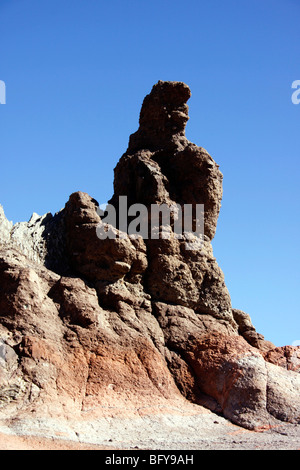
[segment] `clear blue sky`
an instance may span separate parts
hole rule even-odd
[[[113,168],[127,147],[129,135],[137,130],[140,107],[144,97],[158,80],[177,80],[186,82],[192,90],[187,137],[196,144],[204,147],[219,164],[224,177],[224,197],[216,236],[213,242],[215,255],[224,273],[234,306],[249,313],[257,330],[278,346],[300,340],[299,273],[300,260],[299,239],[300,106],[291,103],[292,81],[300,79],[300,0],[109,0],[0,0],[0,80],[6,81],[6,105],[0,105],[0,134],[1,176],[0,201],[8,218],[14,222],[28,220],[32,212],[43,213],[60,211],[72,192],[79,190],[87,192],[102,204],[111,197],[113,189]]]

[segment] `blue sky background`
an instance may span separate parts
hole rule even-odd
[[[205,148],[219,164],[224,177],[224,197],[216,236],[213,242],[214,253],[224,273],[234,306],[249,313],[256,329],[278,347],[300,339],[299,293],[300,237],[299,208],[300,106],[292,103],[292,81],[300,79],[300,0],[150,0],[0,0],[0,79],[6,82],[6,105],[0,105],[0,140],[1,172],[0,201],[8,218],[14,222],[28,220],[32,213],[56,212],[64,206],[70,194],[78,190],[87,192],[101,203],[107,202],[113,191],[113,169],[127,147],[129,135],[137,130],[139,113],[143,98],[158,80],[179,80],[188,84],[193,92],[189,101],[190,117],[186,134],[191,141]]]

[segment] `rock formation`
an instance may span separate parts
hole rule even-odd
[[[139,129],[130,138],[128,148],[115,168],[114,193],[109,203],[120,214],[120,196],[127,196],[128,207],[140,203],[150,210],[151,204],[184,208],[188,205],[204,204],[204,235],[199,248],[190,249],[188,233],[176,238],[172,221],[167,228],[170,236],[157,238],[133,236],[121,227],[116,216],[116,226],[105,225],[96,200],[82,192],[73,193],[63,209],[55,215],[35,216],[27,223],[11,225],[0,211],[0,339],[0,408],[1,422],[9,424],[15,421],[74,417],[81,419],[109,416],[152,407],[167,407],[171,404],[188,402],[205,407],[235,423],[248,429],[262,429],[280,422],[300,423],[300,347],[277,348],[254,329],[249,315],[232,307],[224,276],[213,254],[211,242],[215,234],[222,196],[222,176],[219,167],[206,150],[188,141],[185,135],[185,126],[188,120],[187,102],[191,95],[189,87],[183,83],[159,81],[144,100],[140,115]],[[98,227],[114,232],[115,237],[99,238]]]

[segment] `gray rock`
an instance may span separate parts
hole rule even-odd
[[[27,257],[28,259],[44,265],[55,272],[66,273],[70,272],[69,265],[65,249],[65,235],[63,211],[58,212],[53,216],[50,212],[41,216],[34,212],[28,222],[18,222],[14,224],[6,219],[3,208],[0,204],[0,245],[17,249]]]

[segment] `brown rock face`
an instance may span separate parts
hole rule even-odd
[[[116,224],[106,224],[98,209],[98,203],[86,193],[78,192],[72,194],[62,211],[56,216],[32,220],[18,229],[18,245],[11,234],[16,231],[0,213],[4,231],[0,231],[0,362],[2,367],[0,377],[0,396],[1,422],[26,419],[30,416],[67,419],[71,416],[77,419],[108,417],[157,406],[164,408],[176,403],[184,407],[187,400],[198,406],[203,405],[237,424],[250,429],[265,428],[281,421],[300,423],[300,401],[299,348],[277,348],[256,332],[249,315],[232,307],[224,276],[213,255],[211,242],[216,230],[222,195],[222,175],[217,165],[206,150],[188,141],[185,136],[190,90],[184,83],[159,81],[145,99],[142,106],[139,129],[130,138],[128,148],[115,168],[114,193],[110,203],[116,210]],[[204,235],[200,243],[190,248],[191,233],[184,233],[181,238],[176,236],[174,220],[159,223],[157,228],[168,237],[153,238],[151,230],[151,207],[163,204],[169,208],[178,207],[184,216],[187,206],[204,205]],[[119,222],[123,209],[120,197],[125,197],[129,208],[134,204],[143,204],[146,210],[147,237],[133,235],[129,229],[135,212],[128,213],[128,225]],[[99,238],[98,227],[115,235]],[[19,251],[23,232],[25,245],[30,240],[30,248]],[[40,247],[37,259],[33,256],[35,246]],[[35,230],[34,220],[39,221],[40,231]],[[194,211],[193,224],[197,221]]]
[[[214,398],[219,409],[223,415],[232,421],[247,428],[261,429],[270,427],[276,423],[276,419],[295,423],[299,422],[300,399],[299,394],[299,376],[295,374],[287,374],[284,369],[276,367],[265,361],[261,353],[250,345],[241,337],[237,337],[220,334],[211,334],[200,339],[196,338],[190,342],[183,354],[187,362],[193,370],[200,390],[210,397]]]
[[[265,360],[270,363],[277,365],[291,371],[300,372],[300,348],[296,346],[285,346],[283,347],[279,347],[268,350],[263,354]]]
[[[256,330],[252,324],[250,316],[244,312],[240,310],[236,309],[231,309],[235,320],[238,325],[238,331],[241,336],[251,345],[257,348],[261,351],[268,351],[274,348],[274,345],[270,342],[264,339],[263,335],[259,334]]]
[[[182,143],[184,146],[187,142],[185,135],[185,127],[189,118],[187,102],[191,95],[189,87],[185,84],[181,82],[169,82],[159,81],[153,88],[151,93],[144,98],[139,121],[140,126],[137,132],[130,136],[129,145],[130,152],[135,152],[141,149],[148,149],[151,151],[176,147]]]
[[[222,196],[222,182],[223,176],[218,166],[206,150],[188,141],[185,135],[185,126],[188,120],[188,107],[186,103],[191,94],[189,88],[182,82],[158,82],[144,100],[140,116],[140,126],[137,132],[130,137],[128,149],[115,168],[114,193],[111,203],[118,208],[118,197],[125,194],[128,199],[128,206],[137,203],[148,205],[153,204],[178,204],[182,206],[186,204],[204,204],[205,213],[204,224],[204,233],[211,240],[215,234]]]

